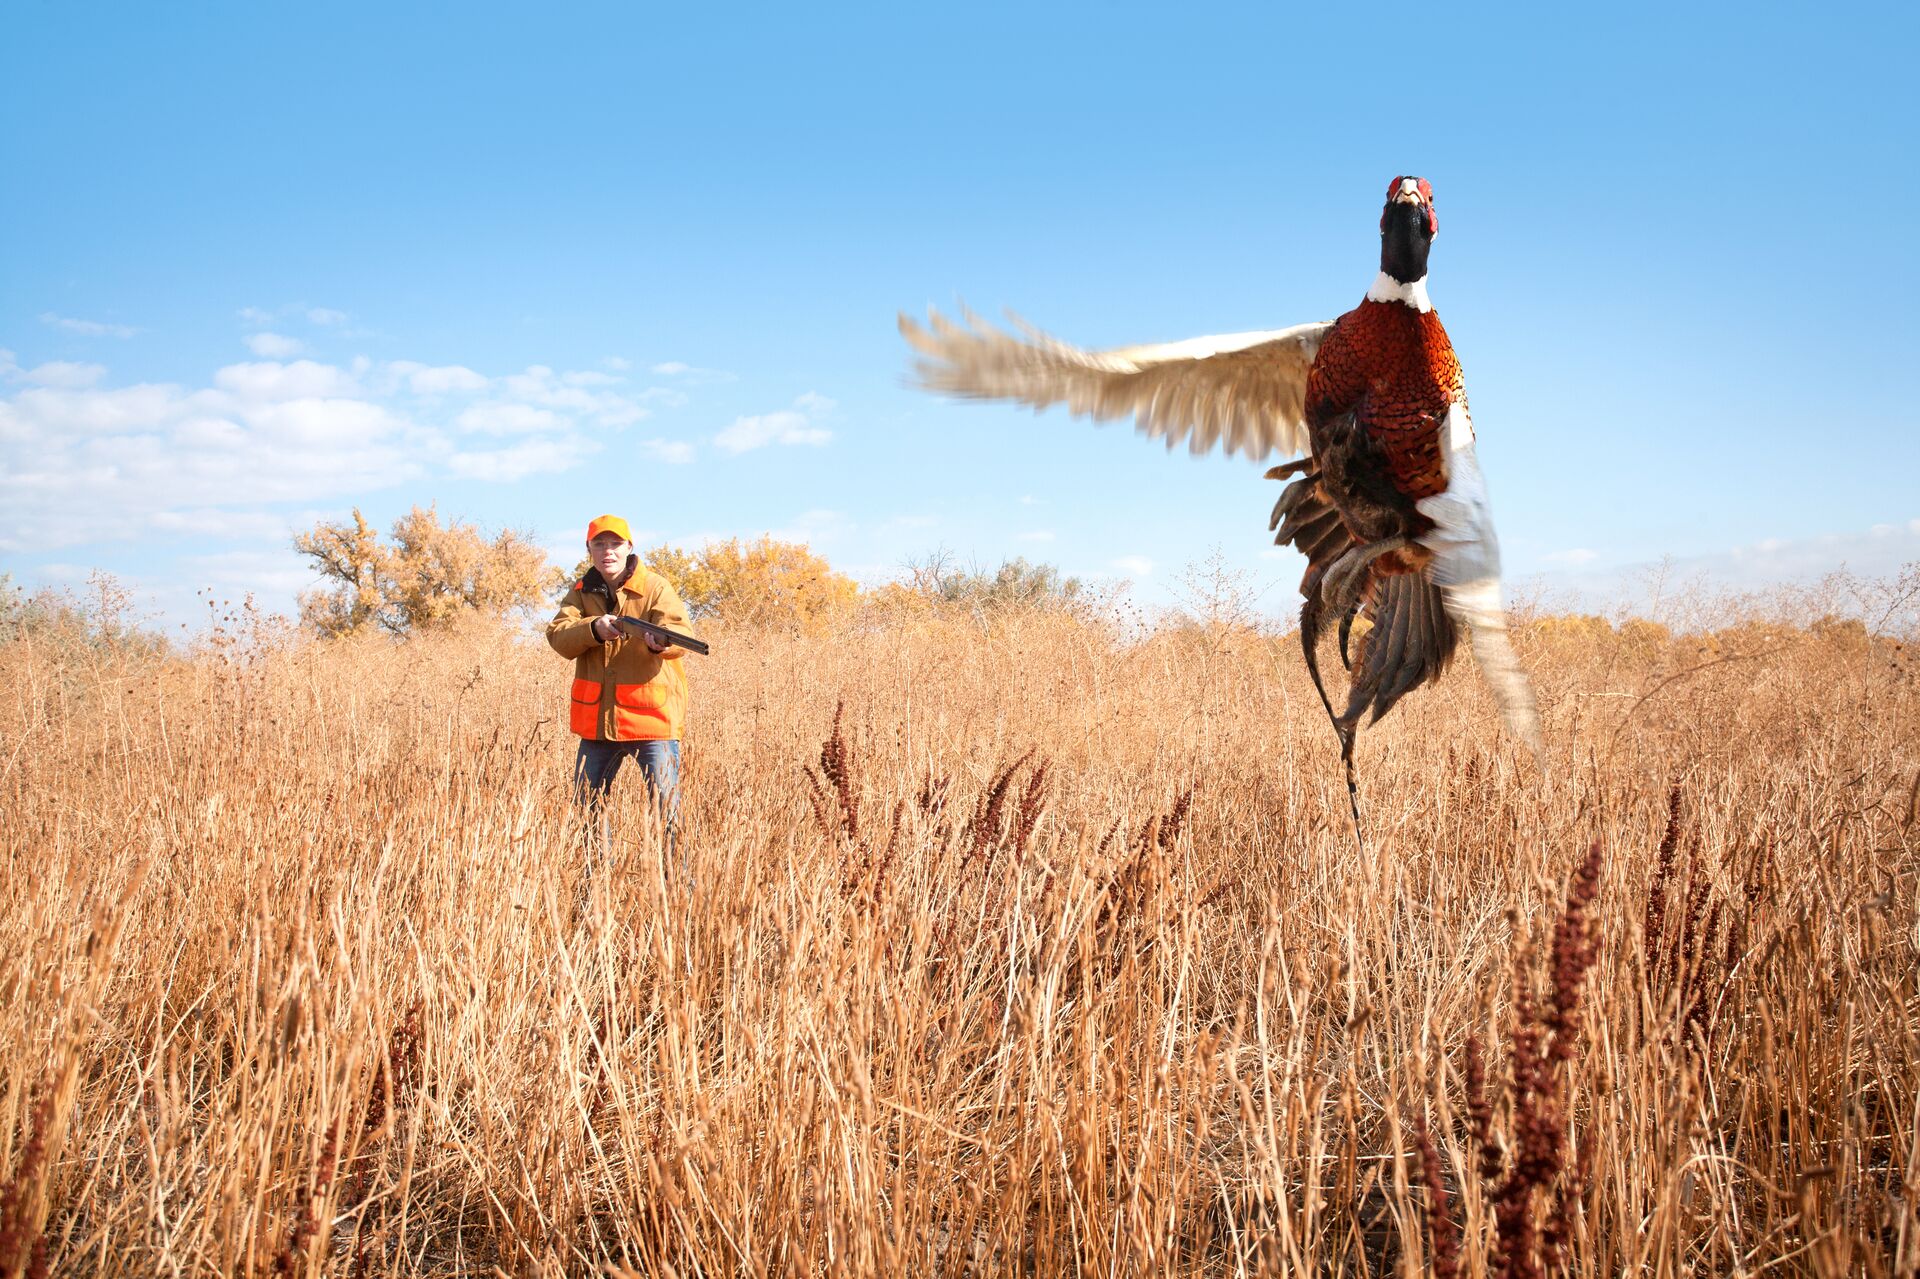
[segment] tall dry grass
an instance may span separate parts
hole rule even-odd
[[[0,1271],[10,1274],[1178,1274],[1283,1273],[1913,1275],[1920,1269],[1916,945],[1920,690],[1909,654],[1847,627],[1758,626],[1698,639],[1549,618],[1521,631],[1551,742],[1541,767],[1514,751],[1470,671],[1410,699],[1360,746],[1370,851],[1356,854],[1334,744],[1291,641],[1216,626],[1127,634],[1098,620],[1044,613],[985,619],[884,616],[834,639],[724,632],[698,666],[686,764],[684,874],[664,864],[628,777],[612,857],[575,920],[584,839],[566,800],[565,664],[504,631],[301,648],[222,630],[186,659],[43,629],[0,646]]]

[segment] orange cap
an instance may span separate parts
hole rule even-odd
[[[591,521],[587,529],[587,540],[589,544],[599,534],[608,532],[617,534],[623,542],[631,543],[631,533],[627,522],[618,516],[606,514]]]

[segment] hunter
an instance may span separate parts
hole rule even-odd
[[[680,744],[688,699],[688,684],[682,660],[686,650],[651,636],[632,636],[613,620],[622,616],[656,624],[691,636],[686,608],[671,583],[639,562],[627,522],[616,515],[602,515],[587,525],[588,570],[565,597],[545,633],[555,652],[574,661],[569,727],[580,737],[574,772],[574,798],[599,820],[604,848],[606,800],[615,774],[629,757],[638,764],[652,804],[663,823],[666,848],[671,856],[677,832]]]

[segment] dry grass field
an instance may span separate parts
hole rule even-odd
[[[1915,1275],[1920,1269],[1919,663],[1856,626],[1747,625],[1708,636],[1538,618],[1516,636],[1540,693],[1550,753],[1539,765],[1512,746],[1469,666],[1408,700],[1359,747],[1370,846],[1356,850],[1335,746],[1291,639],[1222,626],[1137,629],[1044,610],[983,618],[900,612],[827,638],[721,629],[695,673],[685,788],[685,870],[664,864],[627,775],[615,844],[576,918],[585,837],[567,802],[566,666],[540,643],[482,625],[405,642],[278,643],[229,625],[185,657],[43,629],[0,647],[0,1272],[111,1275],[1006,1274]]]

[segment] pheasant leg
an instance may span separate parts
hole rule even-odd
[[[1407,549],[1412,544],[1406,537],[1395,536],[1351,548],[1331,564],[1322,578],[1321,593],[1337,612],[1343,613],[1350,609],[1364,580],[1366,570],[1382,556]]]

